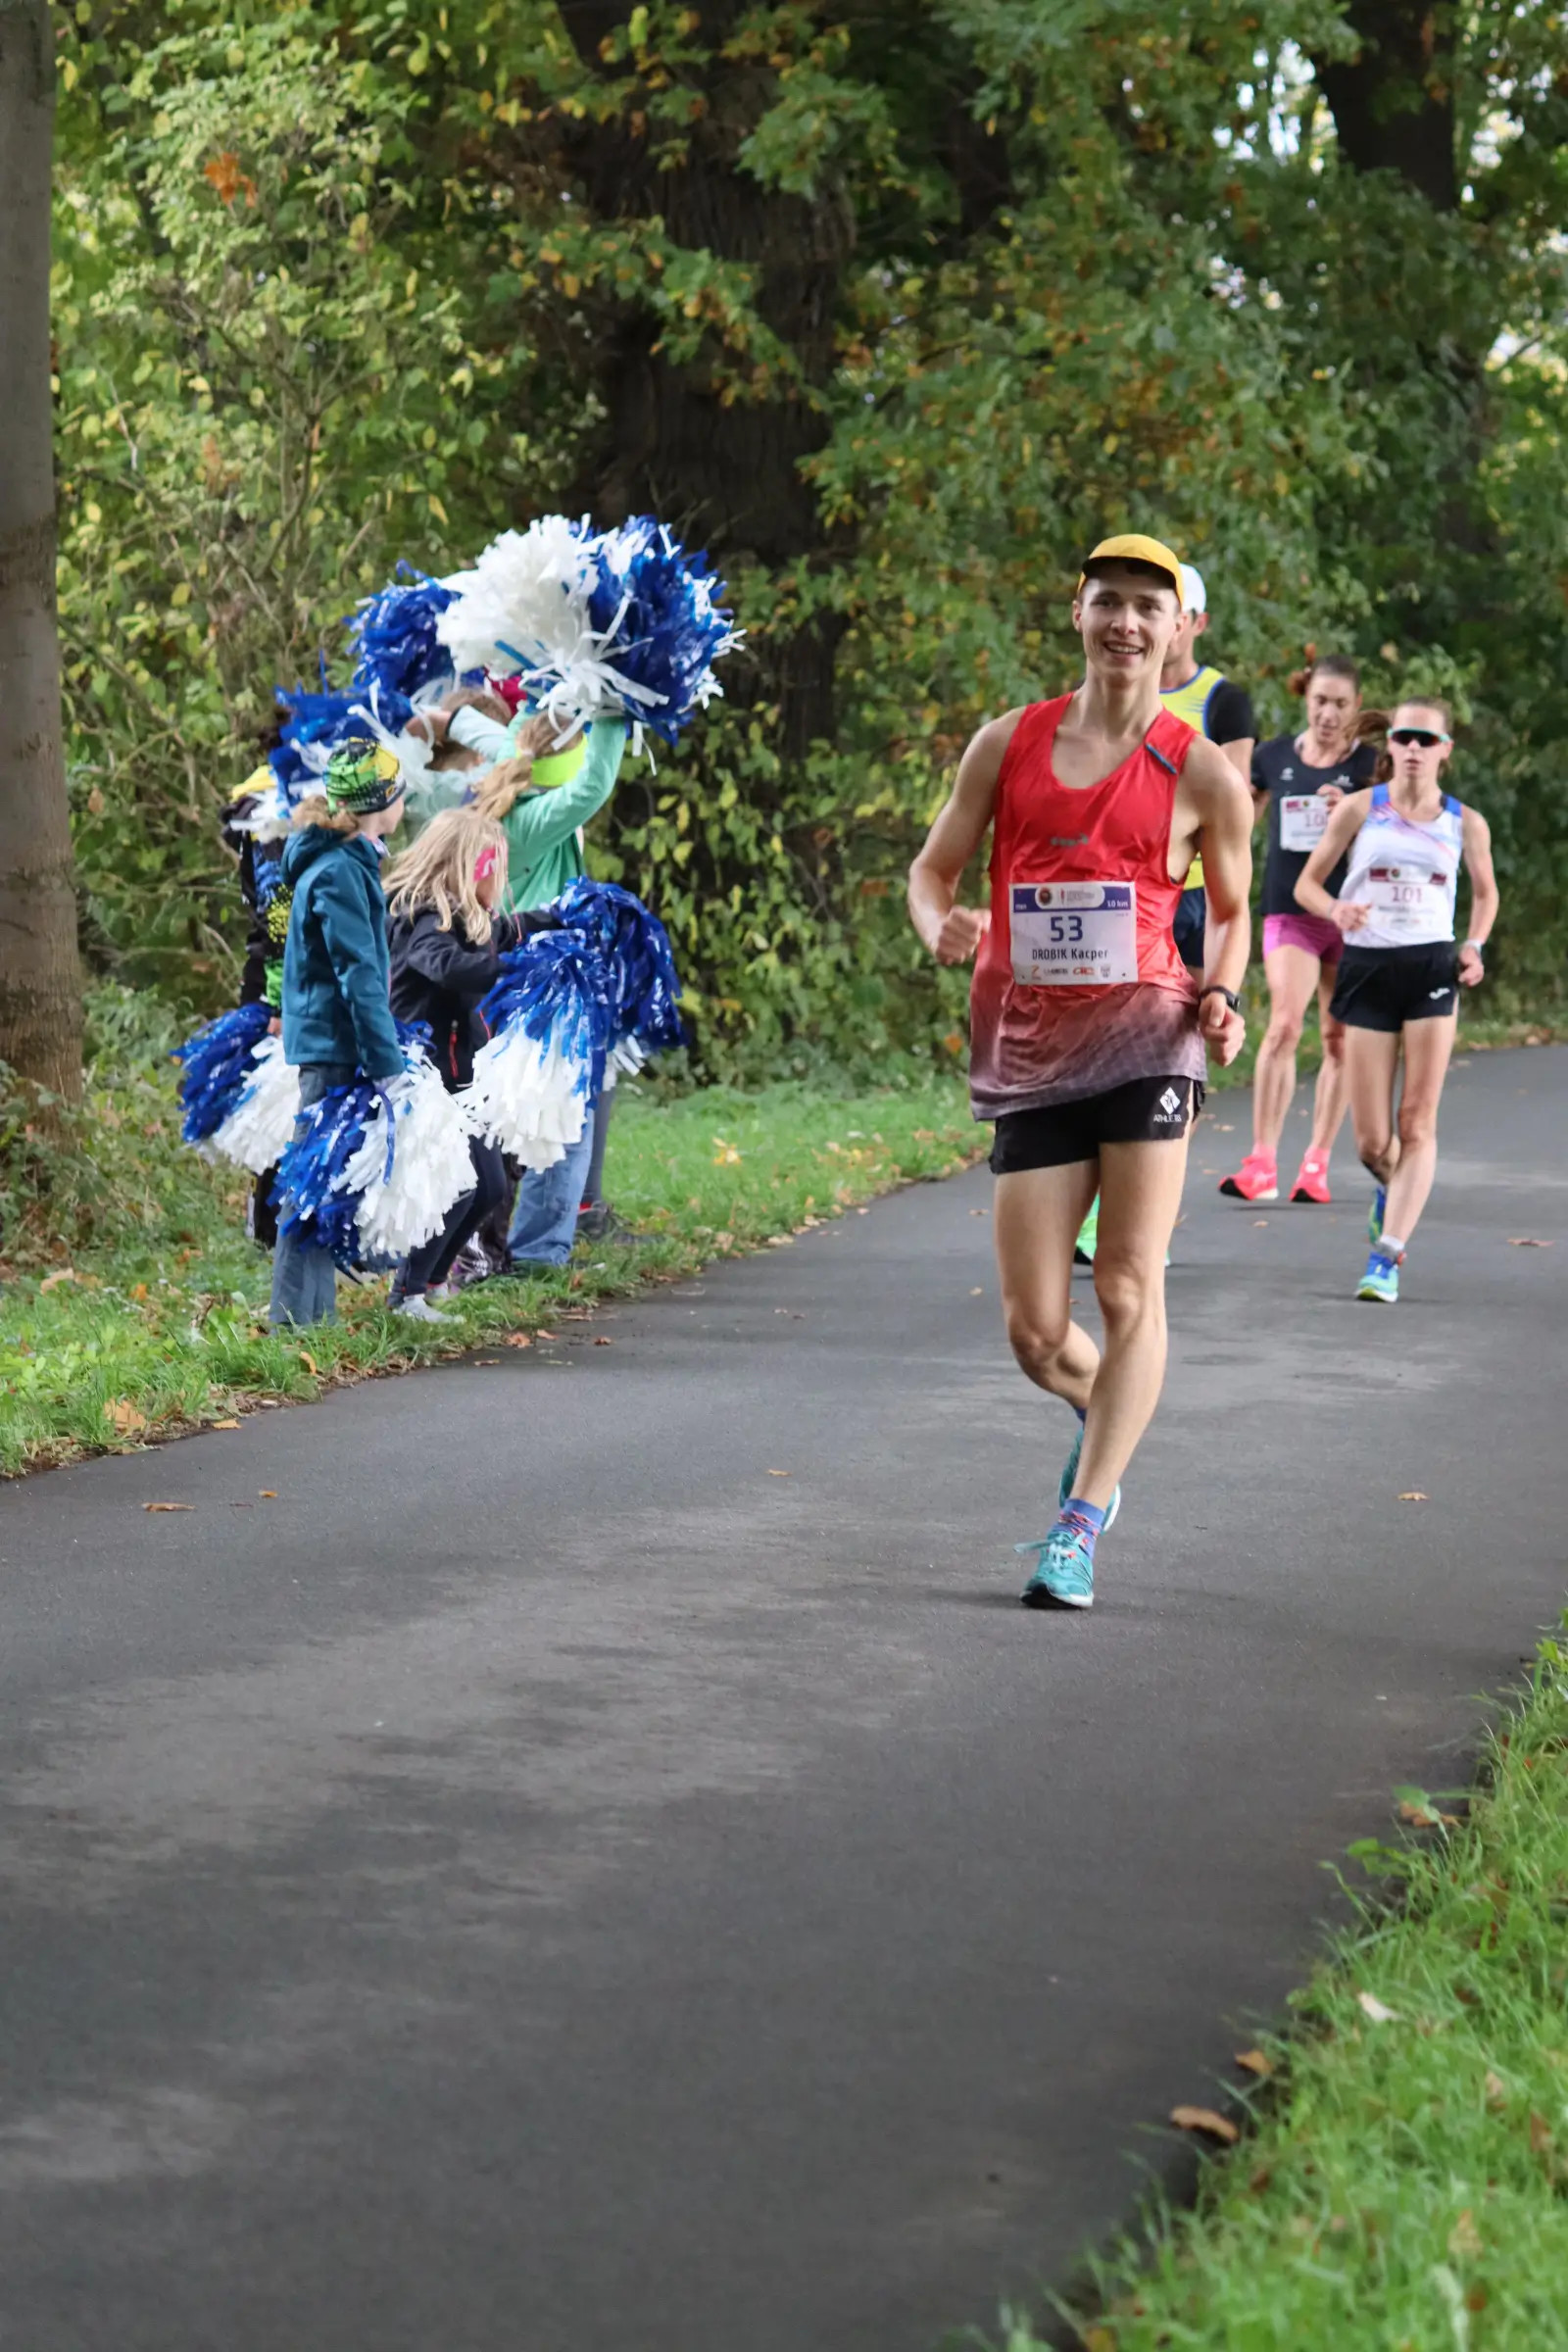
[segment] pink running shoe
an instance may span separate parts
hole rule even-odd
[[[1238,1172],[1221,1180],[1218,1188],[1222,1194],[1251,1202],[1278,1200],[1277,1168],[1274,1154],[1253,1152],[1248,1154]]]
[[[1304,1155],[1289,1196],[1293,1202],[1331,1203],[1332,1196],[1328,1182],[1328,1159],[1308,1154]]]

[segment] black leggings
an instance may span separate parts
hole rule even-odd
[[[441,1232],[409,1255],[393,1283],[393,1297],[417,1296],[443,1282],[462,1247],[505,1197],[508,1188],[501,1153],[495,1145],[476,1137],[470,1140],[470,1153],[477,1189],[461,1197],[453,1207]]]

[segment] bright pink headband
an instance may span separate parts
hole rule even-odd
[[[488,879],[495,870],[500,855],[499,851],[495,845],[488,845],[480,852],[475,863],[474,873],[476,882],[482,882]]]

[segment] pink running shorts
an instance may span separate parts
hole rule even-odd
[[[1289,947],[1299,949],[1327,964],[1337,964],[1344,947],[1344,936],[1333,921],[1304,911],[1265,915],[1263,925],[1263,946],[1265,958],[1278,948]]]

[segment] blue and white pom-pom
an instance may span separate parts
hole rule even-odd
[[[264,1036],[252,1054],[250,1077],[228,1115],[208,1139],[207,1149],[258,1176],[279,1160],[291,1137],[299,1109],[299,1078],[297,1069],[287,1061],[280,1036]]]
[[[383,1084],[359,1078],[303,1111],[300,1136],[284,1153],[274,1197],[282,1208],[279,1230],[297,1232],[308,1245],[329,1249],[343,1268],[392,1266],[440,1231],[453,1205],[475,1185],[469,1150],[472,1129],[463,1105],[447,1092],[425,1050],[427,1029],[399,1024],[405,1054],[405,1069]]]
[[[700,709],[720,692],[711,663],[740,640],[719,601],[723,589],[701,556],[688,557],[669,532],[649,516],[596,536],[587,522],[555,515],[494,541],[471,570],[446,582],[456,595],[435,624],[459,671],[480,665],[495,674],[521,678],[530,705],[554,721],[564,740],[594,717],[622,716],[631,723],[637,749],[646,726],[672,743]]]
[[[479,1128],[529,1168],[557,1164],[581,1139],[588,1107],[619,1069],[634,1070],[649,1054],[684,1042],[676,1004],[679,985],[665,929],[633,895],[612,885],[578,880],[552,908],[564,928],[540,932],[501,958],[502,976],[480,1008],[492,1036],[475,1056],[473,1081],[463,1097]]]
[[[210,1159],[223,1158],[258,1175],[277,1161],[291,1134],[298,1111],[298,1072],[284,1057],[281,1038],[268,1034],[271,1013],[265,1004],[248,1004],[220,1016],[175,1052],[186,1072],[181,1082],[182,1135]]]
[[[455,590],[402,563],[397,567],[400,576],[376,595],[364,600],[346,624],[357,651],[351,689],[363,701],[374,695],[382,721],[401,730],[414,712],[449,690],[457,681],[451,654],[438,638],[438,622],[455,596]]]
[[[265,1003],[251,1003],[237,1006],[209,1023],[173,1053],[184,1069],[180,1085],[183,1141],[204,1146],[231,1114],[254,1076],[254,1053],[268,1035],[271,1014]]]

